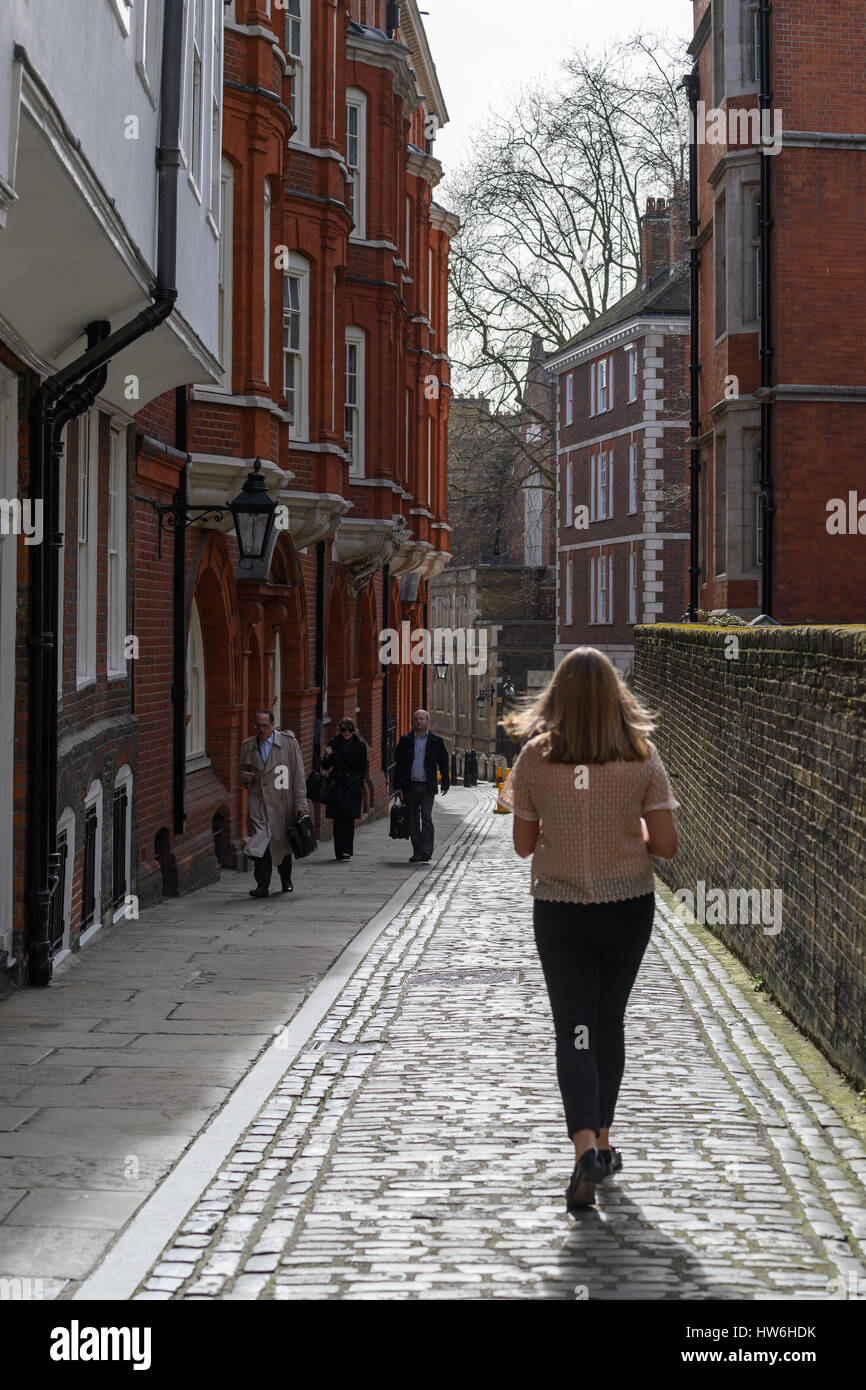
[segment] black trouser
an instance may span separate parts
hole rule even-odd
[[[272,858],[269,844],[264,855],[253,859],[254,875],[257,886],[267,889],[269,888],[272,875]],[[292,869],[291,854],[287,854],[278,867],[280,879],[283,885],[291,883]]]
[[[352,854],[355,825],[355,818],[351,811],[335,813],[333,817],[333,839],[335,856],[339,857],[343,854]]]
[[[431,858],[434,846],[434,831],[432,813],[435,794],[430,791],[426,783],[410,782],[406,799],[409,815],[410,835],[414,853],[416,857]]]
[[[557,1073],[569,1136],[587,1128],[597,1133],[611,1125],[625,1064],[624,1023],[625,1008],[650,937],[654,914],[654,895],[650,893],[637,898],[591,905],[534,900],[534,926],[536,943],[547,986],[555,1028]]]

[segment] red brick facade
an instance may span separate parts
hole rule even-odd
[[[766,255],[761,251],[761,161],[757,144],[738,135],[730,113],[758,108],[761,47],[743,20],[748,4],[725,0],[725,70],[721,58],[721,1],[702,0],[695,8],[696,33],[693,45],[701,102],[725,110],[726,145],[702,140],[698,121],[699,385],[701,487],[699,608],[732,608],[749,617],[767,609],[779,621],[853,622],[863,620],[866,585],[866,519],[856,534],[828,532],[832,499],[866,500],[864,473],[858,446],[866,403],[866,372],[859,338],[866,298],[866,268],[862,254],[862,210],[866,181],[866,97],[861,80],[864,46],[861,8],[852,1],[819,8],[800,0],[774,2],[767,20],[769,79],[777,153],[765,157],[768,187]],[[761,287],[769,288],[768,381],[761,391]],[[762,495],[772,509],[769,578],[765,567]]]

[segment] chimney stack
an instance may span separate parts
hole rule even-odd
[[[682,257],[688,213],[688,192],[686,184],[676,183],[673,198],[669,201],[664,197],[648,197],[641,230],[642,280],[643,288],[662,269],[673,268]]]

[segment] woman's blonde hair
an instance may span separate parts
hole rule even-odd
[[[545,690],[537,697],[506,716],[502,722],[508,736],[518,741],[537,735],[541,739],[543,756],[553,763],[593,764],[619,760],[634,761],[645,760],[651,753],[648,737],[654,727],[653,718],[632,693],[609,658],[592,646],[578,646],[564,657]]]

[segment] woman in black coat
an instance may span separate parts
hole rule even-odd
[[[330,752],[322,759],[322,768],[329,773],[325,811],[327,817],[333,819],[333,836],[335,856],[338,860],[348,860],[352,858],[355,821],[362,813],[362,798],[368,767],[367,746],[357,733],[353,721],[347,717],[340,721],[338,736],[329,744]]]

